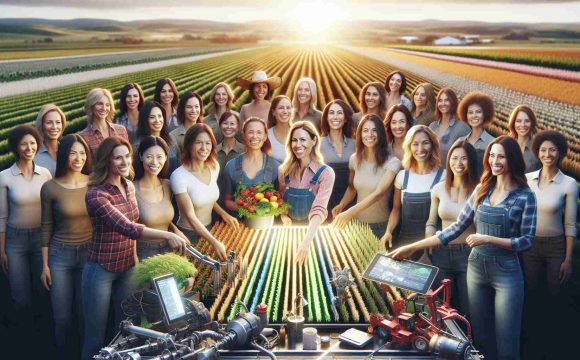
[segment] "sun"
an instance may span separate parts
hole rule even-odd
[[[294,23],[298,24],[295,30],[299,34],[311,40],[320,40],[325,38],[327,34],[335,31],[339,29],[332,29],[333,25],[339,20],[344,20],[347,16],[345,11],[328,1],[320,0],[305,2],[300,2],[291,10],[290,15]]]

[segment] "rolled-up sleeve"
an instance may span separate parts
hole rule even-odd
[[[572,181],[566,189],[565,198],[564,221],[564,230],[565,236],[577,237],[577,225],[576,227],[577,214],[578,204],[577,206],[578,197],[579,193],[577,184]]]
[[[96,191],[98,192],[88,192],[86,197],[87,211],[91,217],[98,217],[111,227],[110,230],[117,232],[131,239],[136,240],[141,238],[145,226],[131,221],[112,204],[109,198],[106,194]]]
[[[464,206],[456,222],[442,230],[439,234],[438,237],[440,241],[443,245],[447,245],[451,241],[452,241],[460,235],[473,223],[474,215],[474,204],[476,191],[474,191],[467,202]]]
[[[511,242],[512,250],[518,252],[527,250],[532,247],[534,238],[535,237],[537,217],[537,204],[535,194],[530,190],[527,195],[524,202],[522,212],[519,236],[511,236]]]
[[[322,221],[326,220],[328,213],[327,207],[333,188],[335,179],[335,175],[334,171],[331,167],[327,167],[320,176],[319,184],[316,193],[311,209],[309,213],[309,221],[314,215],[319,215],[322,219]]]

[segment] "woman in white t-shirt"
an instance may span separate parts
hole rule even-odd
[[[268,126],[268,137],[270,141],[272,149],[272,153],[271,156],[280,163],[284,162],[286,158],[286,141],[291,129],[294,113],[294,109],[291,101],[287,96],[279,95],[274,98],[271,105],[268,115],[267,128]]]
[[[197,243],[199,236],[210,242],[220,260],[226,260],[226,250],[224,245],[209,232],[213,209],[229,225],[237,231],[239,227],[237,220],[220,207],[217,201],[219,197],[219,189],[217,183],[219,168],[216,152],[216,141],[210,128],[201,122],[190,127],[185,134],[183,149],[182,165],[173,172],[170,179],[171,187],[176,199],[179,210],[178,228],[186,235],[192,244]]]
[[[385,233],[389,214],[388,201],[391,193],[390,189],[396,175],[401,168],[401,162],[395,157],[390,155],[386,143],[386,132],[381,120],[377,115],[369,114],[362,117],[357,129],[356,138],[356,150],[349,160],[349,182],[348,187],[340,203],[332,209],[332,213],[335,218],[333,225],[341,230],[353,217],[368,223],[374,234],[379,238]],[[357,204],[348,210],[344,210],[357,196]]]
[[[390,248],[393,240],[393,233],[400,220],[400,230],[396,238],[396,247],[417,241],[425,237],[425,227],[429,216],[431,199],[430,192],[433,187],[443,179],[444,170],[441,166],[439,144],[436,134],[425,125],[416,125],[409,130],[403,144],[404,155],[402,165],[404,169],[399,172],[395,179],[395,188],[393,202],[393,207],[390,214],[386,231],[382,239]],[[418,251],[413,259],[418,260],[422,254]]]

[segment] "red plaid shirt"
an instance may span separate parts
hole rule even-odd
[[[88,123],[86,128],[79,132],[79,135],[85,140],[91,151],[92,157],[94,158],[97,150],[100,145],[105,139],[99,130],[92,127],[92,123]],[[124,126],[108,122],[107,124],[109,128],[109,136],[118,136],[128,140],[128,134],[126,129]]]
[[[134,266],[134,240],[140,239],[145,225],[135,223],[139,219],[139,214],[134,185],[129,181],[121,180],[125,183],[127,199],[123,197],[118,187],[108,183],[90,187],[86,195],[86,201],[87,209],[93,225],[93,236],[88,248],[88,260],[99,264],[108,271],[115,272],[123,272]]]

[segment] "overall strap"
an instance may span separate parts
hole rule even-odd
[[[404,176],[403,185],[401,190],[406,190],[407,184],[408,186],[409,175],[409,171],[407,170],[404,171]]]
[[[434,180],[432,184],[431,185],[430,189],[432,189],[439,181],[443,172],[443,168],[441,167],[439,167]]]
[[[234,159],[235,166],[235,170],[234,174],[236,183],[242,183],[243,181],[243,155],[240,155],[235,158]]]
[[[268,155],[264,154],[264,161],[264,169],[265,167],[264,174],[264,182],[267,183],[273,183],[274,171],[274,164],[273,162]]]
[[[311,185],[315,185],[318,181],[318,180],[322,173],[328,166],[326,165],[322,165],[318,170],[314,176],[311,180],[310,183]]]

